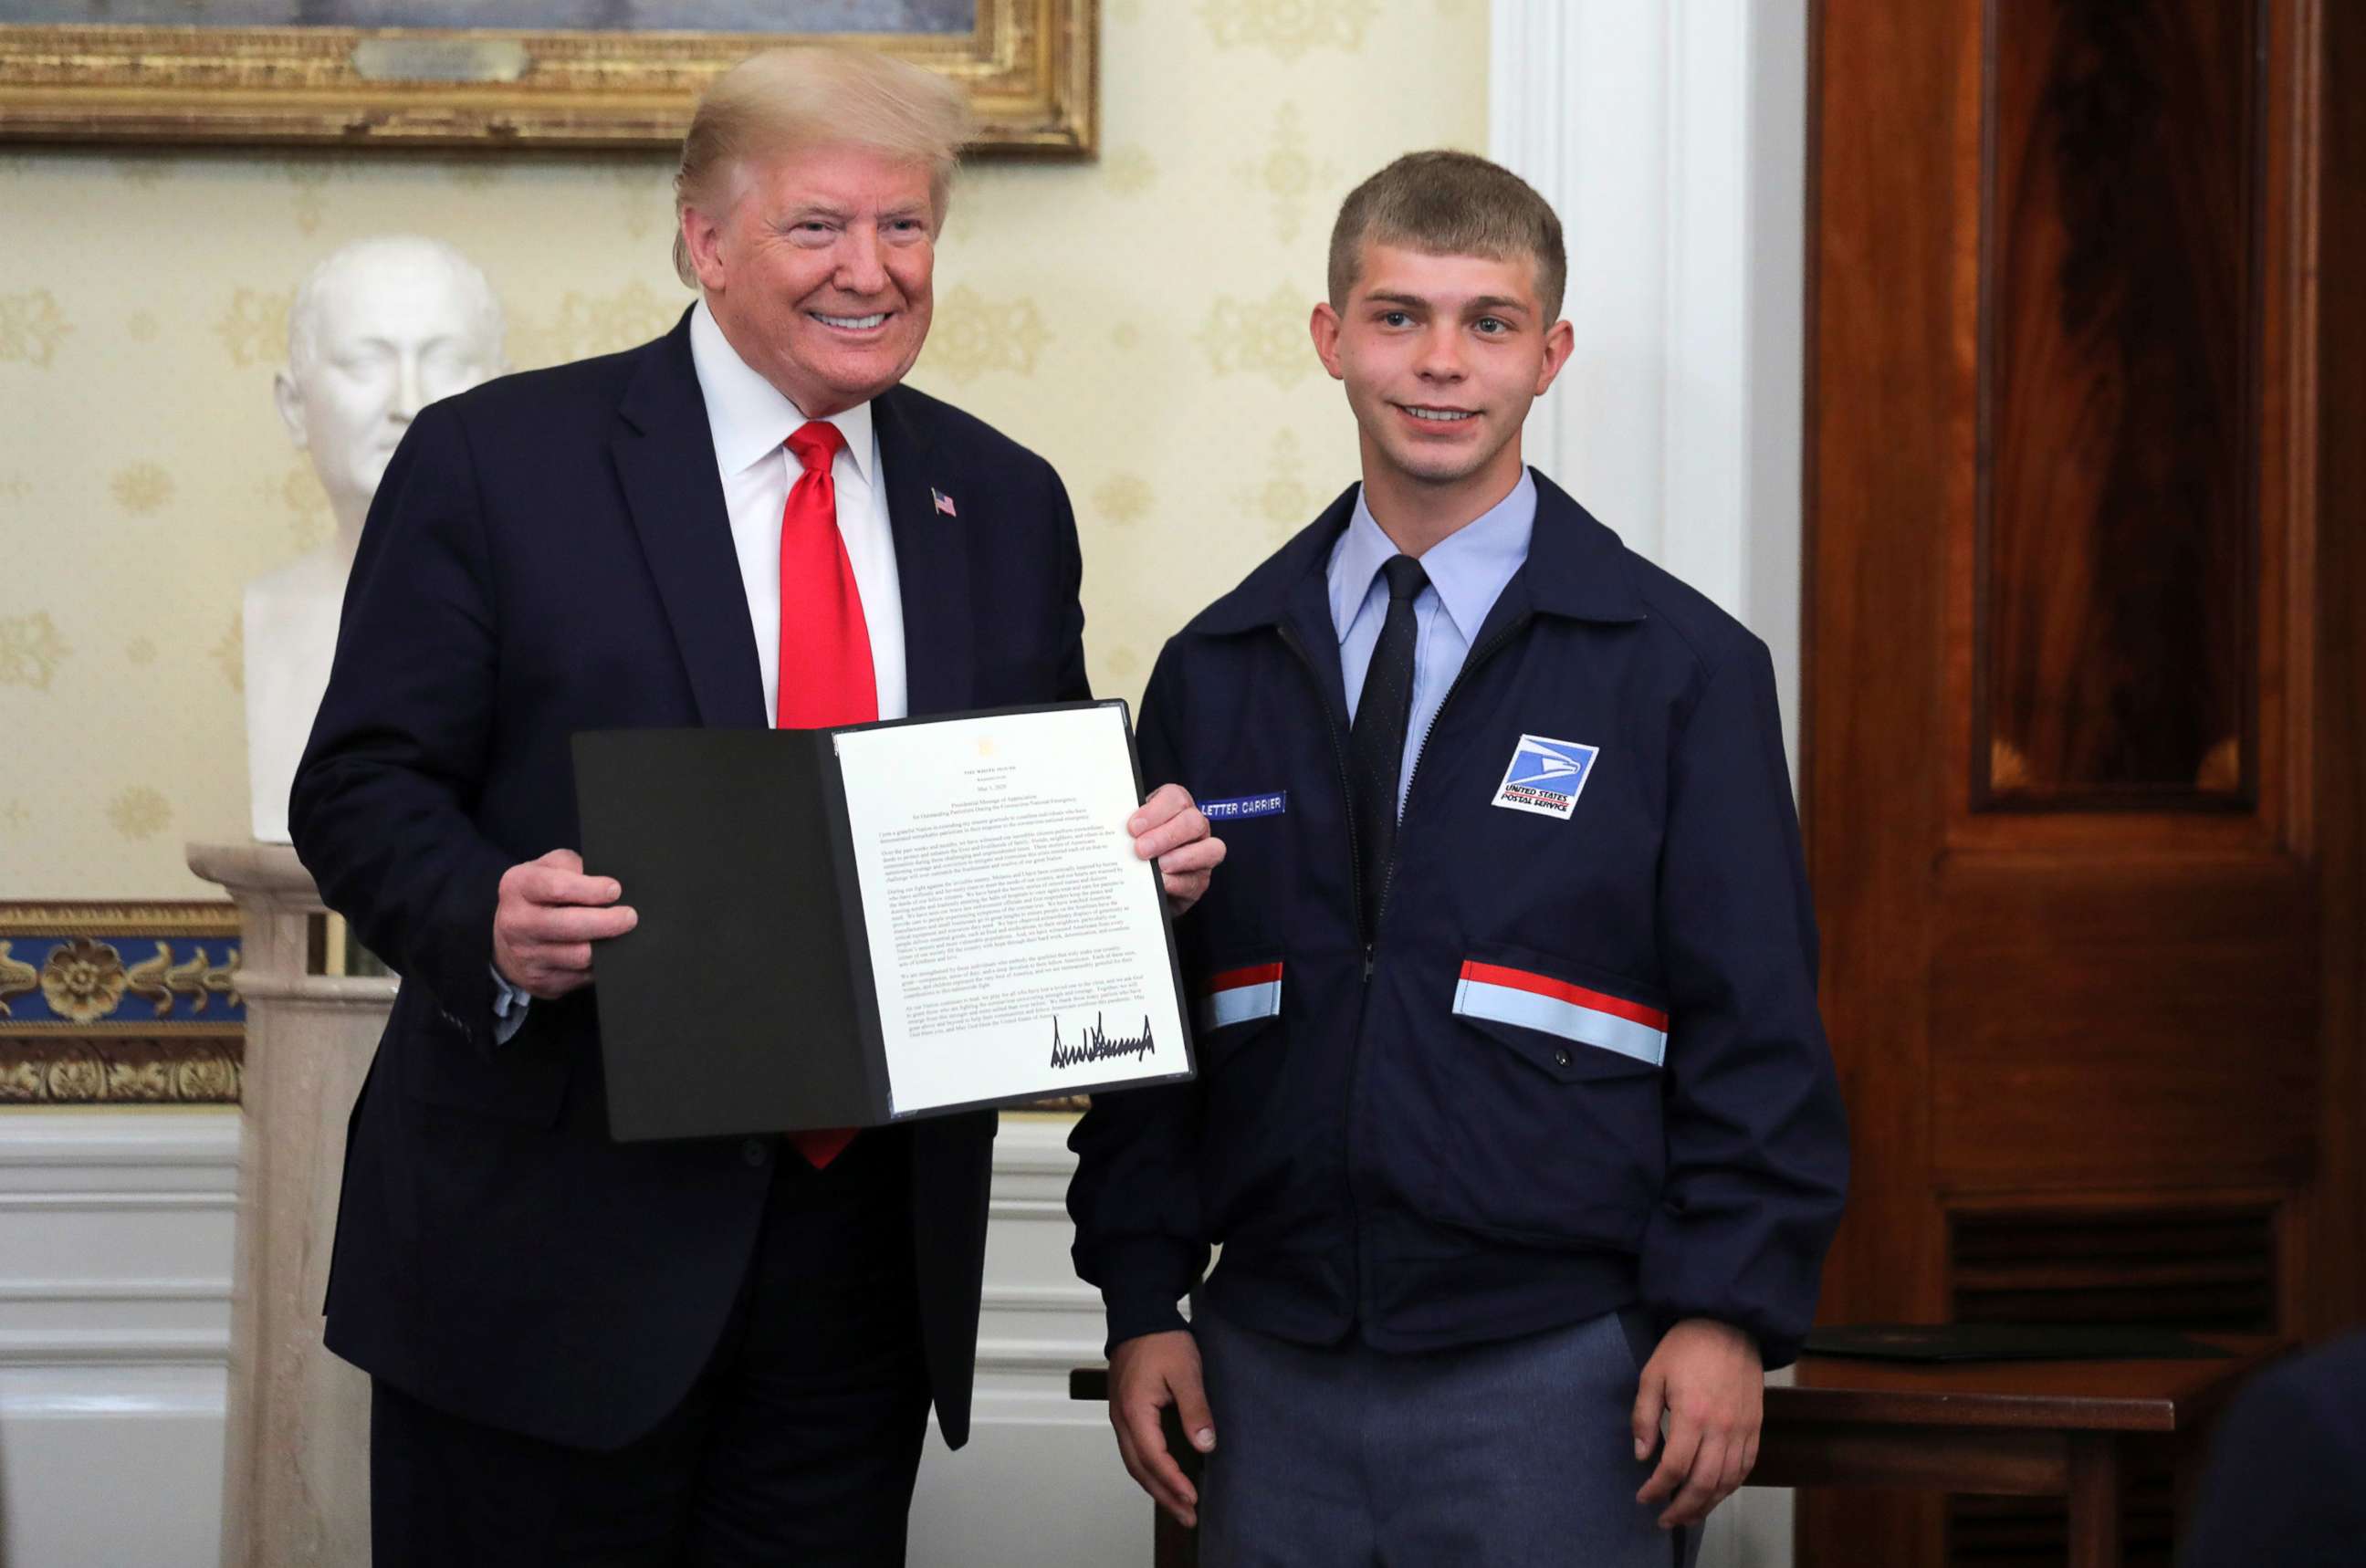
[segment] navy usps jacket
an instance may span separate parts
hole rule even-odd
[[[1821,1260],[1840,1214],[1847,1162],[1844,1115],[1815,1003],[1816,940],[1765,648],[1702,596],[1624,548],[1613,533],[1542,477],[1530,555],[1496,602],[1418,754],[1377,930],[1361,930],[1345,762],[1348,720],[1324,581],[1328,554],[1351,513],[1354,491],[1166,644],[1145,694],[1139,743],[1147,775],[1181,781],[1208,807],[1230,851],[1207,896],[1177,928],[1187,983],[1197,998],[1198,1082],[1099,1097],[1073,1136],[1076,1268],[1105,1294],[1111,1342],[1181,1325],[1176,1306],[1222,1244],[1205,1303],[1243,1325],[1307,1344],[1358,1334],[1380,1349],[1414,1350],[1515,1337],[1640,1303],[1661,1321],[1711,1316],[1753,1334],[1770,1367],[1789,1361],[1812,1318]]]
[[[766,725],[756,647],[684,316],[665,338],[625,353],[497,380],[423,410],[395,455],[374,502],[347,591],[332,673],[290,799],[294,843],[325,897],[403,980],[350,1126],[327,1306],[328,1348],[421,1400],[475,1420],[576,1446],[620,1447],[670,1411],[710,1357],[750,1259],[772,1175],[763,1148],[734,1138],[621,1145],[609,1139],[593,986],[533,1007],[509,1043],[492,1043],[491,922],[503,870],[559,846],[580,847],[569,742],[579,729]],[[1066,495],[1051,466],[973,417],[900,387],[873,403],[904,611],[911,715],[1084,698],[1078,548]],[[921,1334],[940,1426],[954,1447],[966,1438],[995,1114],[931,1119],[911,1129],[913,1224]]]

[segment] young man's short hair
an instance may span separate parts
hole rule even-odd
[[[1471,153],[1441,150],[1404,154],[1360,184],[1346,197],[1332,232],[1328,264],[1328,296],[1335,310],[1344,309],[1359,271],[1363,247],[1371,243],[1398,245],[1433,254],[1473,254],[1501,261],[1526,254],[1535,259],[1537,292],[1548,323],[1559,318],[1568,272],[1561,227],[1549,204],[1521,178],[1497,164]]]

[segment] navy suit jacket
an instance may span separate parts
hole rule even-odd
[[[506,1045],[492,1042],[491,922],[504,870],[558,847],[580,848],[569,738],[589,728],[765,725],[759,663],[685,318],[662,340],[614,355],[502,378],[423,410],[394,457],[372,506],[346,594],[335,662],[290,802],[294,842],[326,900],[403,981],[351,1122],[327,1309],[330,1348],[414,1396],[468,1417],[576,1446],[617,1447],[651,1427],[679,1401],[712,1351],[750,1258],[770,1176],[737,1139],[620,1145],[609,1139],[593,987],[534,1006]],[[1077,540],[1067,497],[1051,466],[977,420],[904,387],[873,404],[901,588],[911,714],[1085,698]],[[911,1135],[913,1212],[923,1341],[940,1426],[954,1447],[966,1439],[994,1118],[990,1111],[920,1122]]]

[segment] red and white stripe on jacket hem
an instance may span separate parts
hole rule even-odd
[[[1663,1063],[1669,1021],[1665,1011],[1531,972],[1473,960],[1463,963],[1452,1009],[1456,1014],[1513,1024],[1617,1053],[1658,1066]]]
[[[1234,969],[1214,975],[1204,985],[1195,1009],[1195,1021],[1202,1031],[1214,1031],[1233,1024],[1279,1016],[1284,964],[1276,963]]]

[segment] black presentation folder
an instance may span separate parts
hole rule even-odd
[[[628,1141],[880,1125],[902,1118],[894,1111],[847,805],[832,737],[842,730],[691,729],[579,732],[572,744],[586,873],[615,877],[638,918],[635,930],[598,947],[594,987],[612,1136]],[[1066,1093],[1055,1085],[997,1100],[926,1109],[928,1116]],[[1005,709],[944,717],[979,717],[1124,704],[1116,702]],[[1093,1086],[1096,1092],[1177,1077],[1161,1074]],[[1183,1007],[1170,931],[1166,967]]]

